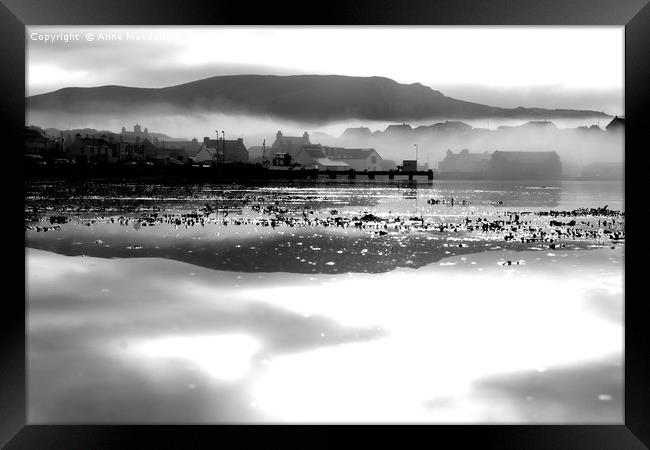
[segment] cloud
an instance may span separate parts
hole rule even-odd
[[[557,84],[552,85],[516,86],[492,86],[477,84],[443,84],[436,87],[446,95],[464,100],[506,108],[527,107],[534,107],[554,109],[575,109],[599,111],[604,111],[611,115],[624,115],[624,92],[622,88],[614,87],[570,87]]]
[[[617,115],[623,112],[623,27],[264,27],[54,27],[29,27],[27,31],[28,96],[71,86],[120,85],[142,87],[163,87],[217,75],[236,74],[335,74],[355,76],[384,76],[402,83],[419,82],[456,98],[500,106],[529,106],[603,110]],[[45,43],[41,40],[32,40],[32,33],[53,34],[66,33],[156,33],[162,38],[155,40],[100,40]]]

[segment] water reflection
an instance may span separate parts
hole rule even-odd
[[[145,339],[132,345],[131,351],[136,358],[156,360],[175,360],[186,361],[203,370],[212,378],[222,381],[235,381],[242,378],[250,371],[253,357],[260,349],[261,343],[252,336],[244,334],[223,334],[219,335],[170,336],[156,339]]]
[[[501,376],[488,377],[475,384],[473,388],[475,395],[483,397],[494,404],[501,404],[510,411],[495,420],[506,423],[523,420],[538,423],[558,423],[623,424],[624,374],[619,354],[606,358],[549,370],[528,371]]]
[[[618,420],[623,416],[613,370],[586,379],[585,392],[561,399],[562,385],[570,389],[576,372],[570,366],[584,367],[605,356],[620,364],[623,345],[622,316],[605,314],[605,309],[622,310],[622,277],[608,258],[621,262],[622,250],[599,249],[592,252],[566,251],[562,268],[533,251],[519,254],[529,264],[508,269],[494,263],[494,255],[457,256],[447,261],[454,264],[379,274],[306,275],[300,274],[242,274],[214,271],[178,262],[155,259],[105,259],[63,256],[36,250],[27,250],[28,296],[29,423],[166,422],[369,422],[462,422],[554,420],[580,422]],[[542,416],[535,417],[520,402],[531,396],[548,404]],[[582,415],[587,406],[596,410],[593,415]],[[547,374],[540,383],[538,373]]]
[[[289,207],[321,209],[325,216],[378,214],[387,217],[427,217],[444,222],[481,214],[494,218],[505,210],[537,210],[601,207],[623,210],[622,183],[561,183],[557,186],[523,182],[504,183],[436,181],[430,185],[414,184],[348,183],[241,186],[202,185],[185,187],[100,184],[80,186],[28,185],[26,216],[49,216],[53,208],[77,219],[54,232],[27,232],[28,365],[29,415],[30,423],[60,423],[384,422],[482,423],[487,422],[620,422],[622,417],[623,285],[624,245],[604,245],[587,240],[550,249],[541,242],[519,247],[497,235],[474,235],[456,230],[448,233],[404,231],[382,235],[374,231],[260,227],[255,225],[202,227],[166,223],[147,227],[127,219],[155,212],[185,213],[210,205],[214,215],[244,218],[259,215],[249,207],[255,196]],[[126,226],[91,221],[102,214],[125,218]],[[455,204],[426,202],[431,199],[452,199]]]

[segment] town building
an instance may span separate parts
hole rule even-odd
[[[468,178],[477,178],[484,177],[488,171],[490,160],[490,154],[486,151],[482,153],[470,153],[468,149],[464,149],[456,154],[448,150],[444,159],[438,163],[438,167],[439,175],[447,178],[451,177]]]
[[[537,121],[533,120],[515,127],[516,128],[522,130],[550,130],[554,131],[558,129],[556,125],[552,122],[548,120],[539,120]]]
[[[243,138],[239,138],[235,140],[213,139],[205,137],[199,151],[190,159],[196,163],[226,164],[235,163],[248,163],[248,152],[243,142]]]
[[[338,171],[349,170],[352,168],[346,162],[329,158],[325,153],[323,147],[319,144],[312,144],[310,145],[303,145],[300,151],[293,158],[296,163],[305,168],[323,170]]]
[[[276,139],[272,146],[268,157],[272,160],[275,155],[280,153],[290,155],[293,162],[306,167],[317,167],[321,170],[345,170],[372,171],[385,170],[384,161],[374,148],[358,148],[350,149],[339,147],[322,146],[321,144],[312,144],[308,133],[306,132],[300,137],[283,135],[279,130],[276,135]],[[368,129],[360,128],[369,131]]]
[[[180,163],[184,164],[190,162],[189,158],[195,156],[199,151],[201,146],[195,137],[191,140],[165,140],[156,142],[156,138],[152,144],[147,140],[144,141],[145,145],[145,156],[147,160],[163,164],[171,163],[176,164]]]
[[[599,127],[600,126],[593,124],[595,125],[587,126],[578,126],[575,131],[593,133],[595,132],[599,133],[605,131]]]
[[[274,169],[278,168],[281,169],[287,169],[292,167],[292,158],[290,154],[284,153],[276,153],[273,158],[271,168]]]
[[[79,162],[115,162],[119,161],[119,149],[112,137],[108,138],[104,135],[97,137],[87,135],[84,137],[77,133],[74,140],[67,149],[67,154]]]
[[[264,146],[252,146],[248,148],[249,160],[250,163],[262,163],[266,158],[267,162],[270,159],[269,156],[270,151]]]
[[[49,137],[40,129],[33,127],[25,127],[25,134],[24,138],[25,150],[25,154],[48,156],[56,152],[60,149],[60,143]]]
[[[83,137],[77,132],[74,140],[67,149],[67,155],[78,161],[83,162],[112,163],[124,161],[141,161],[145,160],[145,147],[154,145],[147,140],[141,141],[140,138],[136,138],[135,142],[128,142],[115,140],[112,136],[101,135],[100,137],[88,136]]]
[[[328,158],[332,160],[345,162],[350,168],[359,171],[373,171],[384,170],[383,160],[379,154],[373,148],[363,149],[350,149],[338,147],[323,147],[323,151]]]
[[[191,161],[188,152],[183,148],[167,146],[163,148],[157,148],[155,153],[148,154],[147,159],[158,164],[169,165],[169,164],[180,165],[189,164]]]
[[[308,132],[304,132],[302,137],[288,136],[283,135],[281,131],[276,132],[276,139],[272,145],[270,154],[273,155],[277,153],[286,153],[294,157],[295,157],[304,145],[311,145]]]
[[[625,118],[623,117],[615,116],[605,128],[606,132],[616,132],[623,131],[624,133],[625,127]]]
[[[519,151],[495,151],[491,156],[488,169],[488,176],[492,179],[560,179],[562,168],[559,155],[555,151],[547,152],[533,151],[529,152]]]
[[[142,131],[142,127],[137,123],[133,126],[133,131],[127,131],[125,127],[122,127],[120,135],[121,135],[122,141],[131,142],[135,142],[136,138],[138,138],[141,140],[148,139],[152,144],[155,138],[151,135],[146,127]]]
[[[388,125],[382,134],[381,132],[376,136],[381,136],[385,138],[400,139],[404,139],[413,137],[413,129],[410,124],[405,123],[401,123],[403,124]]]
[[[463,122],[455,121],[451,121],[445,120],[445,122],[441,122],[433,124],[427,127],[429,130],[437,132],[464,132],[473,130],[471,126]]]
[[[182,149],[186,152],[188,156],[192,156],[197,154],[200,150],[202,145],[195,137],[191,140],[165,140],[161,141],[159,140],[158,144],[154,143],[159,147],[164,150],[171,148]]]
[[[417,170],[417,161],[415,160],[403,160],[402,165],[401,167],[403,171],[408,172],[418,171]]]
[[[141,140],[138,137],[135,142],[127,142],[123,141],[117,142],[119,161],[143,161],[146,159],[145,154],[145,149],[154,145],[147,139]]]
[[[401,124],[397,124],[389,125],[384,132],[388,135],[397,136],[402,136],[409,135],[413,130],[409,124],[403,123]]]
[[[357,141],[365,140],[370,138],[372,134],[369,128],[365,127],[351,127],[353,128],[348,128],[344,131],[340,137],[341,139],[352,140],[359,140]]]

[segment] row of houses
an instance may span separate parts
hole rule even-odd
[[[379,130],[373,131],[366,127],[347,128],[340,137],[344,139],[362,141],[381,135],[400,138],[412,138],[414,135],[431,132],[438,133],[461,133],[470,132],[473,130],[482,130],[489,131],[489,129],[477,128],[463,122],[445,120],[444,122],[440,122],[427,125],[412,126],[406,123],[388,125],[383,131]],[[542,130],[551,131],[558,130],[557,126],[550,120],[547,119],[543,120],[532,120],[520,125],[501,125],[495,130],[503,132],[518,130],[526,131],[529,130]],[[625,116],[615,116],[603,129],[599,125],[583,126],[579,126],[573,130],[597,132],[624,132],[625,128]]]
[[[549,152],[533,151],[495,151],[491,154],[486,151],[482,153],[470,153],[468,149],[463,149],[458,153],[454,153],[448,150],[445,159],[438,163],[439,176],[443,178],[480,178],[503,179],[560,179],[562,170],[560,156],[554,151]]]
[[[80,162],[111,163],[148,161],[163,164],[184,164],[203,163],[218,164],[248,162],[248,153],[242,139],[230,140],[205,138],[201,143],[195,138],[191,140],[161,140],[155,133],[150,134],[146,128],[142,131],[141,126],[137,123],[130,132],[122,128],[122,133],[87,133],[65,134],[61,132],[58,138],[48,136],[44,131],[34,127],[25,127],[25,154],[46,159],[59,158]]]
[[[33,127],[26,127],[25,138],[25,154],[46,157],[64,158],[78,162],[112,163],[148,161],[163,164],[185,164],[216,165],[234,163],[264,163],[276,167],[297,167],[324,170],[386,170],[386,163],[373,148],[356,148],[330,147],[312,143],[307,132],[300,136],[285,136],[279,130],[269,152],[256,158],[251,158],[242,138],[232,140],[204,138],[200,143],[196,138],[187,141],[179,140],[161,140],[154,134],[136,124],[131,132],[122,127],[121,133],[81,133],[61,135],[58,139],[47,136],[44,131]]]
[[[32,127],[25,127],[25,154],[30,155],[47,155],[52,153],[56,153],[61,151],[62,138],[57,139],[53,137],[48,136],[40,130]]]
[[[352,148],[334,147],[311,143],[308,132],[306,132],[301,136],[286,136],[278,130],[275,140],[270,149],[269,155],[263,155],[258,159],[263,162],[270,161],[273,167],[283,167],[298,166],[310,169],[337,171],[355,170],[360,171],[369,171],[386,170],[387,164],[374,148]]]
[[[242,138],[232,140],[204,138],[200,143],[196,138],[188,141],[174,140],[162,142],[136,124],[132,133],[123,128],[121,134],[107,133],[95,135],[77,133],[64,139],[62,134],[58,139],[49,137],[40,129],[26,127],[25,144],[25,154],[47,156],[55,152],[56,157],[73,159],[79,162],[113,163],[150,161],[165,164],[189,164],[214,165],[255,162],[267,164],[274,168],[298,167],[302,168],[335,171],[376,171],[392,169],[391,162],[385,160],[372,148],[348,148],[327,146],[312,143],[308,133],[298,136],[286,136],[279,130],[268,154],[264,146],[260,157],[251,159]],[[457,154],[448,151],[444,160],[439,163],[439,175],[444,177],[537,178],[560,178],[562,165],[556,152],[496,152],[471,153],[466,149]]]
[[[64,156],[78,160],[89,161],[101,163],[113,163],[121,161],[145,161],[145,148],[149,145],[153,146],[153,144],[147,140],[143,141],[138,138],[133,142],[121,140],[115,140],[113,136],[100,135],[100,137],[90,136],[82,136],[77,132],[74,140],[66,149]]]

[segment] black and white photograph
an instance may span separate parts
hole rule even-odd
[[[615,26],[25,26],[25,301],[27,424],[624,424],[625,351],[625,27]]]

